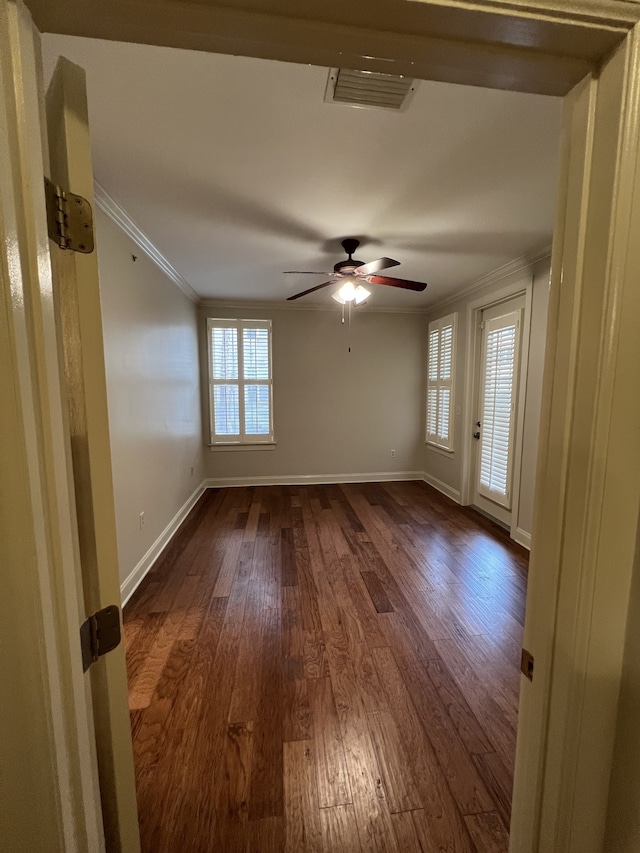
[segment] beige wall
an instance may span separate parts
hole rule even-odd
[[[272,319],[273,349],[275,450],[206,452],[208,477],[218,479],[274,477],[333,477],[422,471],[423,408],[424,315],[355,310],[350,334],[340,321],[339,306],[333,310],[237,309],[201,308],[200,333],[204,350],[207,316]],[[203,410],[207,412],[208,400],[206,363],[203,356]],[[208,442],[208,424],[204,433]]]
[[[456,311],[458,315],[458,341],[456,350],[455,431],[455,451],[450,454],[438,451],[426,445],[424,451],[424,470],[431,477],[443,484],[455,494],[459,495],[462,488],[462,432],[465,419],[473,415],[465,413],[465,381],[468,331],[467,324],[467,311],[469,304],[485,298],[490,302],[493,294],[506,288],[517,294],[533,274],[533,288],[531,314],[531,329],[523,430],[523,446],[521,476],[520,502],[516,527],[530,535],[532,527],[535,478],[545,345],[550,271],[549,260],[538,263],[529,273],[519,272],[435,310],[428,318],[428,322]]]
[[[197,327],[197,308],[110,219],[98,210],[97,232],[116,518],[121,582],[126,579],[204,478],[203,470]],[[144,528],[140,529],[139,514],[145,512]]]

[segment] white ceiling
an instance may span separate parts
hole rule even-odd
[[[284,269],[330,270],[344,256],[339,240],[351,235],[363,240],[356,256],[365,262],[387,255],[402,263],[388,274],[429,282],[423,294],[376,287],[371,306],[421,309],[516,258],[537,252],[551,241],[561,116],[561,99],[421,81],[406,112],[363,109],[323,102],[328,69],[254,59],[46,34],[43,39],[46,80],[59,53],[86,68],[96,178],[201,297],[205,298],[278,301],[323,281],[322,277],[282,275]],[[334,287],[304,299],[324,304]]]

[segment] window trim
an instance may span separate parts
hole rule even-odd
[[[427,338],[426,393],[425,408],[425,442],[431,449],[450,454],[455,452],[454,444],[455,430],[455,383],[457,340],[457,334],[458,312],[453,312],[429,323]],[[439,377],[432,381],[429,376],[429,355],[431,335],[434,331],[438,331],[438,351],[440,350],[442,330],[452,327],[452,335],[451,376],[450,380],[443,380]],[[443,388],[449,388],[449,398],[448,441],[443,441],[437,433],[429,433],[429,394],[431,389],[435,389],[437,394]]]
[[[273,418],[273,380],[272,357],[272,321],[268,319],[247,319],[207,317],[207,359],[209,403],[208,407],[209,425],[209,447],[243,450],[264,449],[275,445]],[[238,330],[238,380],[214,380],[213,373],[212,344],[212,332],[213,328],[232,328]],[[240,432],[238,436],[217,436],[215,432],[214,399],[213,389],[215,384],[238,385],[238,397]],[[244,433],[244,386],[257,384],[269,387],[269,434],[263,437]],[[269,380],[244,379],[244,352],[243,333],[244,329],[266,329],[268,333]]]

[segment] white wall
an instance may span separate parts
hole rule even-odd
[[[206,316],[272,319],[273,336],[274,424],[277,445],[274,450],[241,451],[207,450],[206,475],[222,481],[238,478],[333,477],[414,472],[422,471],[423,439],[423,377],[425,333],[424,315],[375,312],[364,309],[354,311],[351,333],[340,322],[340,307],[330,310],[308,310],[225,308],[201,308],[200,331],[203,350],[206,346]],[[206,414],[208,403],[206,361],[203,354],[203,409]],[[205,443],[209,433],[206,424]]]
[[[197,308],[106,215],[98,210],[96,220],[101,294],[120,577],[124,582],[203,480],[203,462],[200,401]],[[144,527],[140,530],[139,515],[145,513]]]
[[[424,453],[424,469],[427,474],[448,488],[450,492],[459,496],[462,489],[462,437],[464,423],[474,414],[465,412],[464,404],[468,332],[467,323],[467,309],[469,304],[485,297],[490,303],[492,294],[499,290],[510,289],[514,294],[523,289],[523,282],[533,277],[533,288],[531,314],[531,328],[523,429],[523,444],[520,495],[520,502],[515,526],[525,533],[530,534],[532,528],[535,479],[546,332],[550,271],[550,262],[546,260],[536,264],[529,273],[521,271],[440,307],[428,316],[428,322],[450,313],[458,312],[458,338],[456,350],[456,387],[455,391],[454,452],[449,455],[425,444]]]

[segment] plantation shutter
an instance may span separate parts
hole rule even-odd
[[[487,321],[484,328],[483,367],[483,407],[481,415],[479,493],[506,508],[511,509],[512,453],[515,417],[515,408],[520,322],[520,310],[501,317]]]
[[[244,391],[244,429],[246,435],[265,436],[270,434],[270,377],[269,328],[245,328],[243,330],[243,373],[245,382]]]
[[[211,444],[242,444],[273,443],[271,352],[271,322],[266,320],[230,320],[208,318],[208,329],[211,423]]]
[[[448,450],[453,450],[452,408],[453,402],[454,358],[456,315],[451,314],[429,324],[428,349],[427,388],[426,441]]]
[[[213,382],[214,434],[220,436],[235,436],[240,434],[239,416],[238,351],[238,329],[233,327],[216,327],[211,330],[211,369]]]

